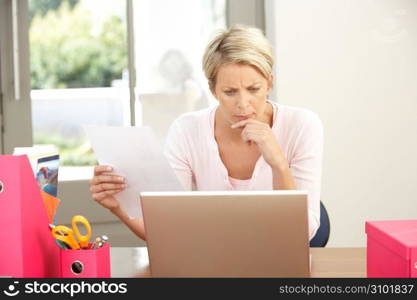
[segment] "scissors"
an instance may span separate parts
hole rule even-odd
[[[90,224],[88,220],[84,217],[79,215],[77,215],[72,218],[72,230],[66,226],[62,225],[55,226],[52,230],[52,234],[54,238],[67,244],[70,248],[74,250],[78,250],[81,248],[88,248],[90,238],[92,233]],[[79,230],[77,223],[81,223],[85,227],[87,231],[87,235],[82,235]],[[76,237],[79,241],[77,243]]]

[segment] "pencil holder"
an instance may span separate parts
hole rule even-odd
[[[110,247],[108,243],[105,243],[102,247],[95,249],[84,249],[78,250],[60,249],[61,261],[61,277],[66,278],[108,278],[111,276],[110,261]]]

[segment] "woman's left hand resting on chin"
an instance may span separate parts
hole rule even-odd
[[[283,189],[296,189],[294,181],[290,171],[288,163],[272,130],[268,124],[255,119],[246,119],[232,124],[231,127],[235,129],[240,128],[242,129],[241,136],[244,141],[249,143],[254,142],[267,164],[271,167],[273,174],[273,182],[274,190]]]
[[[239,128],[243,129],[241,133],[242,139],[246,142],[254,142],[257,146],[259,151],[263,157],[266,162],[274,169],[280,168],[283,164],[287,164],[286,160],[275,137],[273,132],[268,124],[254,119],[246,119],[233,124],[232,124],[231,128]]]

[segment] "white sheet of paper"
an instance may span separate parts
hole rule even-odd
[[[116,198],[119,202],[123,210],[128,214],[130,218],[137,218],[142,216],[139,198],[139,193],[147,191],[181,191],[183,189],[163,153],[162,148],[150,127],[124,127],[102,126],[83,126],[86,132],[100,165],[109,165],[113,167],[113,173],[118,174],[124,177],[128,186],[124,191],[116,194]]]

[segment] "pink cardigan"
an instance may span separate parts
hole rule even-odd
[[[174,121],[169,130],[165,147],[165,154],[185,190],[232,190],[237,186],[231,184],[227,170],[222,161],[219,154],[217,143],[214,137],[214,118],[217,106],[194,112],[186,113]],[[273,124],[272,129],[288,162],[298,190],[304,190],[308,192],[309,221],[309,231],[310,239],[313,238],[320,224],[320,199],[323,141],[323,125],[316,114],[308,110],[270,102],[273,106]],[[252,177],[247,183],[247,190],[273,190],[271,169],[261,156],[255,166]]]

